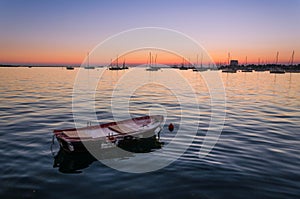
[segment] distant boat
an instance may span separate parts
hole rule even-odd
[[[93,66],[87,66],[83,68],[87,69],[95,69],[95,67]]]
[[[118,58],[117,56],[116,62],[116,66],[112,65],[109,67],[109,70],[123,70],[123,68],[121,67],[119,67],[118,62]]]
[[[146,116],[134,118],[116,122],[112,122],[100,125],[84,127],[85,128],[78,128],[58,130],[53,131],[54,135],[57,139],[62,149],[66,151],[71,153],[76,152],[86,152],[85,144],[92,146],[99,150],[104,149],[113,148],[117,146],[124,141],[137,140],[143,138],[148,138],[154,136],[160,132],[162,124],[165,118],[161,115],[154,115],[152,116]]]
[[[200,72],[207,71],[207,69],[205,68],[197,68],[197,67],[192,70],[195,72]]]
[[[95,69],[95,67],[94,66],[90,66],[89,63],[89,52],[87,55],[87,66],[83,67],[86,69]]]
[[[125,70],[123,69],[128,69],[128,68],[125,63],[125,61],[124,59],[122,69]]]
[[[209,70],[206,68],[203,68],[201,65],[201,67],[196,67],[192,70],[195,72],[201,72]]]
[[[185,61],[184,57],[182,57],[182,61],[181,66],[177,69],[182,70],[188,70],[188,67],[185,67]]]
[[[203,68],[203,54],[201,54],[201,63],[199,68],[198,65],[198,54],[197,57],[197,65],[196,63],[197,66],[192,70],[195,72],[200,72],[207,71],[207,68]]]
[[[188,70],[188,68],[186,67],[180,67],[179,70]]]
[[[211,71],[218,71],[218,68],[217,67],[213,67],[208,69]]]
[[[300,69],[288,69],[290,70],[286,70],[285,72],[294,73],[300,73]]]
[[[283,69],[278,66],[278,62],[279,52],[277,52],[276,57],[276,61],[274,66],[274,63],[271,69],[270,68],[270,73],[273,74],[284,74],[285,72]]]
[[[183,62],[180,68],[179,66],[179,70],[188,70],[188,68],[184,66]]]
[[[157,56],[156,54],[155,61],[155,65],[154,63],[155,66],[153,66],[152,56],[151,55],[151,51],[149,54],[149,65],[146,69],[146,71],[156,71],[160,70],[160,68],[156,66],[156,61]]]
[[[261,69],[255,69],[255,72],[265,72],[267,70],[263,68],[259,68]]]
[[[122,68],[116,67],[111,66],[110,68],[109,66],[109,70],[122,70]]]
[[[159,68],[158,68],[151,66],[153,67],[148,67],[147,66],[146,71],[157,71],[161,69]]]
[[[236,69],[230,68],[225,68],[227,69],[223,69],[222,72],[227,73],[235,73],[238,71]]]
[[[285,72],[286,71],[280,68],[274,68],[270,70],[270,73],[273,74],[284,74]]]
[[[254,70],[250,69],[244,69],[240,71],[244,72],[252,72]]]
[[[74,70],[74,67],[70,66],[67,66],[66,69],[69,70]]]

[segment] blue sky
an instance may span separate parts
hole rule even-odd
[[[200,43],[217,59],[223,59],[229,51],[238,58],[249,54],[249,60],[256,60],[255,53],[267,57],[273,56],[276,51],[280,51],[282,59],[287,59],[293,49],[300,54],[300,42],[299,38],[300,32],[300,0],[277,1],[276,0],[228,1],[201,0],[195,1],[135,1],[69,1],[7,0],[0,0],[0,46],[0,63],[11,63],[34,62],[39,63],[50,62],[77,62],[84,57],[89,50],[108,37],[121,31],[139,27],[151,26],[169,28],[185,33]]]

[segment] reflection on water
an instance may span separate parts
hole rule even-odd
[[[91,153],[85,152],[87,153],[74,154],[70,154],[66,152],[62,149],[60,149],[58,153],[54,158],[53,168],[58,168],[60,172],[65,173],[81,173],[80,169],[81,170],[88,167],[91,164],[95,161],[96,161],[95,157],[90,154]]]
[[[133,157],[135,153],[149,153],[154,150],[162,147],[163,143],[161,142],[155,137],[138,139],[128,140],[122,140],[118,143],[118,147],[123,150],[116,151],[114,148],[104,149],[101,150],[101,156],[98,160],[111,159],[120,159]],[[63,173],[81,173],[83,169],[87,168],[91,164],[95,161],[98,161],[95,157],[88,152],[78,153],[69,153],[60,148],[58,152],[54,157],[54,161],[53,166],[54,168],[58,168],[59,171]]]
[[[211,115],[210,98],[207,87],[200,73],[189,70],[176,72],[188,79],[196,94],[201,114],[196,113],[183,88],[177,81],[173,82],[184,98],[186,109],[180,111],[180,104],[169,90],[158,85],[154,86],[146,85],[139,87],[129,101],[130,115],[137,116],[164,110],[168,115],[166,124],[173,123],[176,127],[172,133],[168,132],[167,126],[164,125],[160,139],[164,144],[161,149],[152,149],[156,152],[164,149],[173,140],[179,147],[186,142],[174,137],[182,119],[186,120],[187,128],[182,129],[183,132],[190,133],[189,125],[199,121],[199,131],[194,135],[192,143],[181,157],[170,165],[160,170],[143,174],[124,173],[110,168],[88,156],[73,157],[60,152],[54,161],[49,148],[49,143],[54,129],[73,128],[72,99],[73,85],[78,69],[70,71],[63,68],[0,68],[0,125],[1,181],[0,198],[56,198],[61,197],[84,198],[120,198],[126,196],[130,198],[292,198],[300,198],[300,155],[300,74],[284,74],[278,75],[265,72],[240,73],[230,74],[218,72],[222,79],[226,90],[227,105],[225,125],[219,140],[209,155],[203,159],[198,159],[198,153],[207,130]],[[112,122],[111,99],[109,95],[119,79],[129,71],[106,71],[98,86],[95,98],[96,111],[100,123]],[[137,70],[136,76],[128,83],[137,84],[140,77],[147,78],[148,82],[162,81],[173,77],[169,74],[174,69],[163,69],[157,72]],[[164,154],[166,158],[175,157],[178,152],[175,147]],[[127,153],[136,156],[141,155],[150,159],[153,152],[139,153]],[[100,79],[93,74],[96,70],[88,70],[91,78]],[[62,172],[81,172],[77,175],[66,175]],[[116,159],[122,162],[122,157]],[[120,110],[120,114],[126,114]],[[181,118],[182,112],[185,116]],[[57,166],[54,170],[53,165]]]

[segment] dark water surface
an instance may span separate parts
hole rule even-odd
[[[176,127],[181,118],[181,111],[185,112],[184,119],[188,125],[200,120],[200,127],[187,151],[178,159],[169,165],[157,171],[139,174],[122,172],[111,168],[96,160],[91,156],[79,156],[71,157],[62,155],[59,160],[64,163],[59,167],[53,167],[55,162],[50,149],[53,129],[74,127],[72,108],[72,94],[74,81],[78,70],[70,71],[60,68],[0,68],[0,151],[1,157],[0,198],[7,198],[162,198],[300,198],[300,74],[289,74],[275,75],[264,72],[225,74],[219,72],[226,88],[227,104],[225,125],[217,144],[207,157],[200,159],[198,153],[210,121],[210,96],[200,73],[189,71],[176,71],[189,80],[198,98],[201,114],[195,113],[193,107],[186,102],[186,110],[180,110],[180,104],[170,90],[154,84],[141,86],[130,99],[130,112],[134,115],[141,115],[149,112],[150,107],[158,113],[163,107],[168,115],[168,122],[174,122]],[[110,93],[114,85],[126,71],[106,71],[98,87],[96,95],[96,104],[97,114],[102,123],[112,120]],[[135,72],[138,77],[149,78],[153,83],[158,79],[170,78],[171,68],[156,72],[147,72],[142,68]],[[162,130],[161,141],[167,144],[174,139],[174,133],[167,132],[167,125]],[[176,149],[167,155],[176,156]],[[138,83],[138,78],[131,80],[132,84]],[[151,153],[139,154],[151,158]],[[119,161],[132,157],[115,158]],[[57,144],[53,146],[56,154],[58,150]],[[179,145],[184,143],[179,140],[174,140]],[[92,78],[94,69],[89,71]],[[186,94],[182,87],[182,96]],[[181,85],[176,85],[180,92]],[[182,130],[188,132],[188,128]]]

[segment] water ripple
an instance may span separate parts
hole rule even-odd
[[[115,198],[119,197],[168,198],[180,197],[185,198],[299,198],[300,194],[300,127],[300,74],[284,75],[275,77],[267,73],[252,73],[220,74],[224,82],[227,100],[226,118],[224,128],[218,142],[210,153],[201,160],[198,155],[209,126],[212,108],[207,87],[200,75],[189,71],[178,71],[188,78],[197,95],[199,103],[199,112],[195,110],[195,104],[189,103],[191,95],[178,84],[178,91],[182,90],[182,97],[186,103],[183,110],[174,94],[161,86],[145,86],[138,89],[129,99],[129,110],[132,115],[148,114],[149,110],[160,111],[162,106],[166,111],[168,118],[161,134],[161,140],[164,144],[163,149],[171,142],[178,147],[172,147],[160,155],[165,158],[177,157],[181,147],[188,147],[187,151],[177,160],[170,165],[158,171],[142,174],[134,174],[118,172],[97,161],[91,162],[76,175],[62,174],[57,168],[53,168],[54,161],[50,149],[53,129],[74,128],[72,109],[72,90],[77,70],[69,71],[58,68],[0,68],[0,77],[0,122],[1,182],[0,196],[4,198],[47,198],[70,197],[75,198],[90,197]],[[95,100],[96,112],[99,122],[104,123],[112,120],[111,101],[111,92],[121,76],[113,71],[107,71],[98,86]],[[182,130],[193,142],[188,146],[183,136],[175,138],[181,119],[187,123]],[[199,121],[199,130],[191,137],[188,125],[192,125]],[[151,80],[168,77],[168,69],[153,75]],[[171,134],[166,127],[170,122],[174,123],[176,129]],[[88,113],[89,109],[83,106],[85,101],[81,101],[83,108],[81,113]],[[138,83],[138,78],[130,80],[132,85]],[[140,76],[149,75],[140,70]],[[144,154],[149,159],[152,153]],[[128,97],[127,92],[119,96]],[[91,69],[90,76],[94,77]]]

